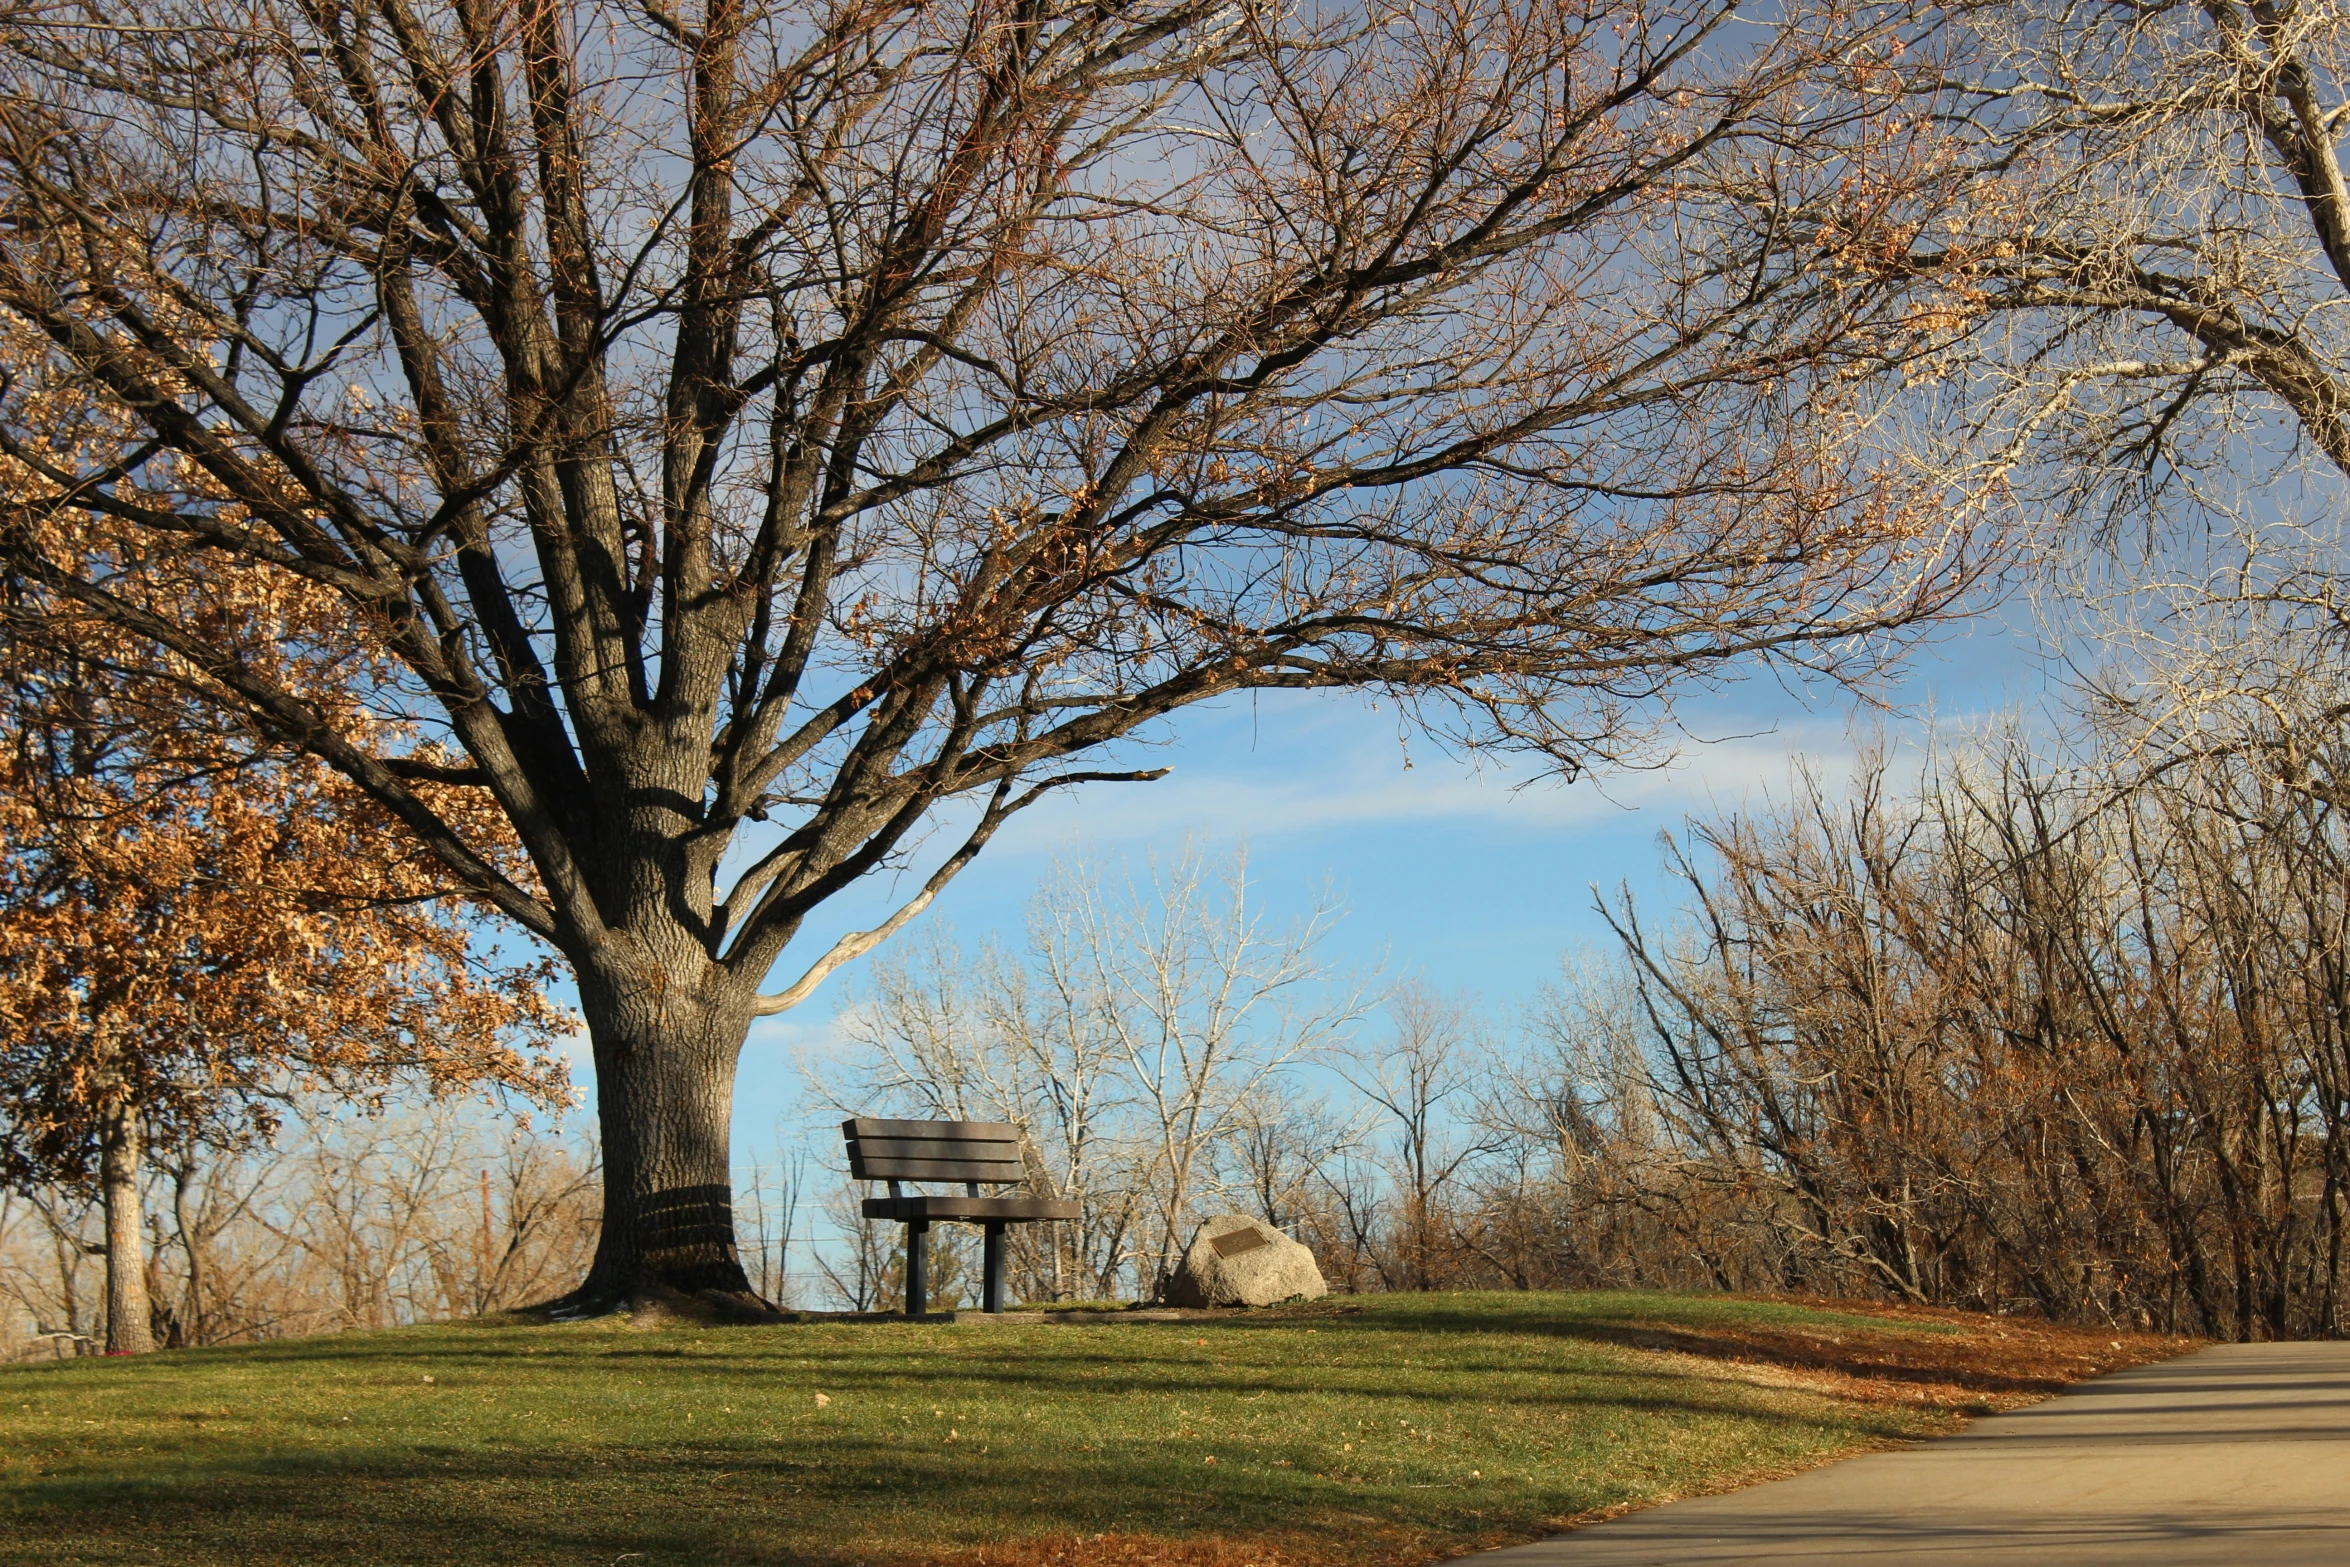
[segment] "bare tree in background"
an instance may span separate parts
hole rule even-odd
[[[1520,1288],[1540,1280],[1585,1285],[1619,1282],[1621,1258],[1705,1255],[1709,1238],[1667,1217],[1689,1185],[1687,1170],[1660,1126],[1647,1046],[1651,1032],[1639,1004],[1636,975],[1621,955],[1571,953],[1527,1012],[1521,1049],[1477,1090],[1475,1119],[1497,1154],[1492,1168],[1477,1172],[1486,1223],[1479,1248],[1493,1268]],[[1735,1288],[1720,1269],[1707,1264],[1674,1280]]]
[[[806,1155],[803,1149],[782,1157],[774,1167],[754,1162],[745,1181],[740,1182],[737,1205],[738,1250],[747,1256],[746,1272],[755,1291],[764,1299],[785,1308],[795,1304],[792,1263],[796,1248],[809,1239],[801,1217],[807,1205]]]
[[[1107,1298],[1124,1272],[1140,1194],[1132,1185],[1118,1117],[1128,1092],[1098,991],[1092,989],[1065,905],[1048,887],[1029,906],[1027,951],[1016,959],[991,942],[973,960],[945,927],[934,927],[914,945],[875,962],[864,992],[840,1012],[840,1030],[856,1051],[844,1070],[816,1071],[820,1092],[845,1115],[887,1110],[919,1118],[1009,1120],[1023,1127],[1026,1185],[1037,1195],[1078,1200],[1081,1219],[1014,1229],[1008,1238],[1015,1285],[1033,1299]]]
[[[827,1199],[826,1212],[836,1234],[846,1241],[846,1253],[818,1251],[816,1257],[818,1270],[832,1296],[851,1311],[881,1310],[891,1298],[892,1226],[885,1221],[869,1219],[862,1214],[860,1200],[865,1193],[854,1185],[844,1185]],[[897,1299],[903,1299],[901,1284]]]
[[[2350,711],[2350,586],[2341,567],[2350,480],[2350,196],[2340,146],[2350,122],[2350,12],[2338,3],[2091,3],[2004,3],[1958,9],[1942,41],[1952,68],[1931,102],[1945,117],[1954,201],[1903,250],[1855,260],[1864,271],[1905,270],[1927,286],[1946,341],[1918,365],[1973,443],[1965,485],[2009,497],[2030,513],[2096,523],[2057,607],[2059,623],[2119,660],[2092,677],[2163,753],[2254,744],[2254,731],[2336,727]],[[2058,554],[2068,528],[2043,530]]]
[[[1139,1256],[1152,1297],[1160,1295],[1181,1254],[1200,1205],[1224,1189],[1222,1155],[1255,1117],[1257,1104],[1294,1067],[1336,1048],[1363,1011],[1363,997],[1319,955],[1334,913],[1325,901],[1291,929],[1276,929],[1251,898],[1244,857],[1237,856],[1219,873],[1195,850],[1154,868],[1152,881],[1115,896],[1098,880],[1071,884],[1094,985],[1106,1001],[1109,1032],[1125,1063],[1149,1152],[1140,1187],[1151,1210]]]
[[[154,1337],[168,1347],[239,1342],[473,1316],[527,1305],[585,1265],[595,1245],[597,1171],[592,1143],[556,1127],[517,1125],[498,1106],[403,1091],[378,1114],[357,1114],[330,1098],[289,1095],[281,1136],[229,1150],[187,1143],[160,1147],[149,1170],[148,1211],[156,1231],[147,1258]],[[38,1201],[39,1226],[0,1221],[0,1302],[21,1320],[0,1322],[0,1356],[16,1350],[4,1341],[27,1322],[65,1334],[96,1330],[84,1271],[96,1258],[97,1206],[69,1188]]]
[[[1249,1201],[1262,1171],[1245,1150],[1282,1118],[1277,1106],[1296,1067],[1327,1054],[1364,1009],[1358,992],[1317,954],[1333,917],[1326,905],[1284,929],[1256,907],[1242,856],[1219,864],[1194,849],[1153,866],[1149,880],[1121,880],[1086,862],[1058,865],[1030,905],[1028,950],[1018,959],[995,949],[974,965],[942,933],[903,958],[876,963],[867,995],[841,1015],[857,1054],[823,1088],[833,1101],[945,1118],[1013,1119],[1028,1129],[1031,1185],[1084,1204],[1084,1219],[1022,1244],[1059,1248],[1029,1265],[1054,1292],[1107,1297],[1130,1275],[1145,1294],[1155,1294],[1206,1205]]]
[[[992,949],[983,968],[987,1033],[1019,1065],[1017,1099],[1006,1099],[1029,1134],[1026,1155],[1035,1195],[1079,1201],[1081,1218],[1027,1229],[1020,1240],[1048,1248],[1036,1281],[1057,1299],[1114,1297],[1139,1226],[1143,1197],[1131,1182],[1118,1122],[1131,1103],[1097,970],[1089,961],[1089,932],[1077,917],[1081,905],[1061,884],[1095,873],[1080,865],[1057,865],[1028,907],[1024,961],[1015,961],[1000,948]]]
[[[1457,1112],[1485,1063],[1472,1058],[1492,1056],[1494,1041],[1484,1037],[1473,1005],[1463,998],[1444,996],[1422,981],[1408,981],[1394,988],[1384,1003],[1392,1032],[1362,1046],[1338,1068],[1388,1132],[1392,1178],[1401,1209],[1400,1274],[1389,1286],[1426,1291],[1435,1287],[1455,1246],[1446,1231],[1452,1188],[1467,1166],[1487,1150],[1475,1135],[1475,1122]]]
[[[1604,1111],[1605,1079],[1583,1094],[1576,1187],[1560,1182],[1555,1204],[1613,1247],[1616,1280],[1865,1294],[2250,1340],[2340,1333],[2350,1168],[2343,1095],[2350,1029],[2350,831],[2330,801],[2278,778],[2261,751],[2203,755],[2148,772],[2132,735],[2090,731],[2095,746],[2049,759],[2012,734],[1940,757],[1913,789],[1896,789],[1878,758],[1843,792],[1804,777],[1786,802],[1696,825],[1675,864],[1686,891],[1680,919],[1648,925],[1614,911],[1634,972],[1634,1006],[1602,1035],[1633,1025],[1648,1034],[1638,1119]]]
[[[1343,1115],[1325,1097],[1306,1092],[1300,1084],[1284,1083],[1280,1093],[1256,1095],[1236,1131],[1231,1161],[1238,1173],[1233,1185],[1248,1194],[1248,1204],[1268,1223],[1287,1231],[1297,1231],[1319,1205],[1317,1198],[1332,1162],[1361,1141],[1361,1114]]]
[[[1634,745],[1652,699],[1741,660],[1853,670],[1885,650],[1873,633],[1941,611],[1968,576],[1963,523],[1875,445],[1873,374],[1912,349],[1910,306],[1822,265],[1909,220],[1921,135],[1897,82],[1932,67],[1901,4],[1671,0],[1306,8],[1175,0],[1102,5],[715,0],[684,10],[601,1],[80,0],[12,7],[0,33],[0,303],[48,348],[8,367],[0,446],[35,479],[0,538],[32,614],[103,620],[165,648],[191,689],[340,768],[470,887],[570,961],[593,1042],[607,1186],[603,1241],[574,1309],[683,1290],[749,1303],[730,1214],[729,1109],[745,1032],[903,925],[1018,811],[1055,787],[1138,773],[1115,744],[1192,703],[1247,689],[1373,688],[1458,738],[1530,748],[1569,773]],[[370,747],[202,628],[156,612],[146,576],[192,550],[324,584],[401,662],[382,705],[429,717],[454,759]],[[934,820],[958,838],[887,920],[802,956],[816,910],[918,848]],[[27,407],[64,387],[121,427],[109,452],[61,464]],[[44,547],[44,518],[103,512],[149,545],[104,574]],[[507,873],[424,784],[478,791],[513,825],[533,868]]]

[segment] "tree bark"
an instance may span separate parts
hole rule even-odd
[[[143,1240],[144,1219],[139,1183],[143,1153],[141,1120],[136,1106],[113,1107],[106,1115],[101,1126],[101,1184],[104,1209],[108,1354],[144,1354],[154,1349]]]
[[[763,1314],[773,1310],[752,1288],[737,1255],[731,1200],[730,1133],[735,1070],[751,1019],[751,995],[727,995],[722,982],[700,990],[674,980],[675,968],[621,980],[582,964],[581,1001],[593,1048],[605,1180],[602,1235],[588,1278],[555,1306],[560,1315],[677,1304],[682,1296],[722,1310]]]
[[[174,1172],[173,1213],[175,1228],[186,1258],[186,1309],[184,1325],[187,1343],[205,1344],[205,1276],[201,1246],[189,1223],[186,1209],[192,1170],[184,1160]]]

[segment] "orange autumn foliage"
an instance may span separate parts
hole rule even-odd
[[[173,659],[18,579],[0,602],[0,1184],[102,1188],[108,1205],[110,1316],[146,1309],[119,1274],[137,1266],[136,1188],[142,1148],[157,1142],[230,1146],[274,1130],[277,1104],[291,1089],[341,1091],[366,1101],[401,1079],[444,1092],[488,1086],[542,1104],[569,1100],[567,1071],[548,1046],[569,1020],[543,993],[549,965],[485,945],[476,907],[445,868],[354,785],[261,724],[225,724],[207,705],[216,671]],[[431,768],[443,758],[413,744],[379,651],[327,612],[326,594],[282,571],[224,570],[201,549],[140,542],[102,513],[52,507],[55,478],[0,462],[0,495],[26,525],[100,572],[138,580],[148,610],[194,626],[303,694],[340,729]],[[87,402],[65,392],[40,400],[50,459],[81,473],[132,467],[164,481]],[[521,859],[495,814],[461,790],[418,783],[495,854]],[[144,1324],[109,1321],[110,1340],[144,1349]]]
[[[296,1080],[368,1094],[407,1074],[442,1090],[489,1083],[547,1103],[568,1096],[563,1066],[543,1049],[563,1020],[542,994],[543,966],[485,964],[468,910],[452,901],[435,865],[401,846],[393,823],[310,759],[237,756],[225,745],[214,769],[190,772],[188,754],[108,756],[101,773],[79,773],[53,718],[9,701],[0,713],[0,1117],[0,1178],[12,1182],[86,1182],[93,1167],[99,1112],[112,1101],[138,1106],[151,1139],[229,1141],[272,1128],[272,1096]]]

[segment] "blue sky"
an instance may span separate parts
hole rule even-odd
[[[1150,763],[1176,769],[1154,784],[1096,786],[1050,799],[1013,823],[923,917],[950,923],[967,944],[999,931],[1016,942],[1027,901],[1058,858],[1079,851],[1138,863],[1195,842],[1216,853],[1246,843],[1259,906],[1301,917],[1328,891],[1344,913],[1325,951],[1341,964],[1473,992],[1503,1015],[1525,1002],[1571,949],[1603,940],[1590,889],[1628,884],[1650,907],[1661,904],[1658,836],[1687,817],[1781,793],[1799,756],[1839,778],[1873,735],[1914,751],[1934,729],[1961,729],[2043,698],[2050,684],[2028,610],[2012,605],[1945,628],[1865,705],[1842,691],[1790,689],[1761,678],[1687,700],[1677,762],[1663,770],[1596,777],[1570,786],[1528,781],[1528,770],[1450,757],[1423,738],[1400,739],[1396,713],[1358,697],[1289,696],[1237,701],[1184,714]],[[734,1129],[738,1161],[769,1161],[798,1143],[822,1166],[832,1153],[805,1113],[799,1059],[826,1049],[840,1001],[859,980],[853,965],[798,1011],[757,1026],[742,1061]],[[892,888],[878,884],[843,902],[826,930],[812,930],[775,976],[779,986],[839,931],[877,919]]]

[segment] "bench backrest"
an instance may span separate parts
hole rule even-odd
[[[842,1123],[853,1178],[896,1181],[951,1181],[971,1183],[1019,1183],[1025,1176],[1018,1126],[1008,1123],[939,1121],[912,1121],[854,1118]]]

